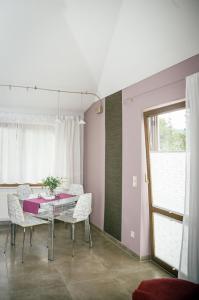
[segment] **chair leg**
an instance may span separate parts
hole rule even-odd
[[[71,235],[72,239],[72,257],[74,257],[75,251],[75,225],[73,222],[71,225],[71,233],[72,237]]]
[[[17,225],[15,223],[14,228],[14,246],[16,246],[16,239],[17,229]]]
[[[49,236],[50,240],[48,242],[48,260],[53,261],[54,259],[54,217],[52,217],[49,223]]]
[[[24,261],[24,248],[25,238],[25,234],[26,230],[24,227],[23,232],[23,239],[22,252],[22,264]]]
[[[89,246],[91,249],[93,245],[91,231],[91,227],[89,223]]]
[[[33,231],[33,227],[30,227],[30,245],[32,248],[32,239]]]
[[[4,249],[4,254],[6,254],[7,249],[8,239],[10,231],[10,228],[8,228],[6,235],[6,237]],[[10,227],[10,226],[9,225],[9,227]]]
[[[88,242],[89,242],[89,217],[84,221],[85,231],[85,241]]]
[[[10,227],[11,235],[11,246],[15,246],[16,236],[16,224],[12,223],[11,223]]]

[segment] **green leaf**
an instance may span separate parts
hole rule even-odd
[[[58,177],[48,176],[47,178],[43,180],[43,185],[48,187],[49,188],[52,193],[53,191],[53,190],[57,188],[61,183],[61,179]]]

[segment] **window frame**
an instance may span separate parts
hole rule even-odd
[[[172,212],[156,207],[153,206],[152,186],[151,175],[150,150],[150,142],[149,129],[148,118],[160,115],[169,112],[180,110],[185,108],[185,100],[182,100],[176,103],[167,105],[157,108],[156,108],[143,112],[144,120],[145,144],[146,148],[146,158],[147,176],[148,190],[149,212],[150,230],[151,252],[151,257],[153,261],[157,263],[165,269],[170,273],[175,276],[177,276],[178,272],[178,271],[166,263],[155,256],[155,247],[154,232],[154,228],[153,213],[157,213],[181,222],[183,221],[183,215],[179,213]]]

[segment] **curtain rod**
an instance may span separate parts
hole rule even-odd
[[[96,94],[92,92],[84,91],[72,91],[56,89],[44,88],[39,87],[35,85],[36,86],[25,86],[21,85],[5,84],[0,84],[1,87],[8,87],[9,89],[14,88],[20,88],[28,90],[30,89],[35,90],[39,90],[53,92],[64,93],[75,94],[88,95],[92,95],[98,98],[98,100],[101,100],[99,96]]]

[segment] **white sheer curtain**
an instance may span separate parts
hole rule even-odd
[[[54,131],[54,126],[44,125],[39,125],[8,123],[0,123],[0,183],[9,183],[38,182],[48,175],[52,173],[52,164],[54,156],[54,142],[55,136]]]
[[[60,123],[56,122],[55,117],[50,116],[18,115],[11,114],[11,115],[0,113],[0,183],[22,183],[27,182],[34,183],[39,182],[45,177],[50,175],[64,177],[68,183],[81,183],[82,167],[82,152],[81,141],[82,129],[79,125],[79,116],[66,116],[64,120]]]
[[[199,283],[199,73],[190,76],[186,78],[186,90],[187,112],[187,162],[186,185],[185,210],[184,214],[183,225],[183,232],[181,253],[179,273],[179,278],[186,279],[194,282]]]
[[[65,117],[65,120],[56,124],[55,135],[55,154],[56,152],[54,163],[54,174],[59,177],[67,178],[69,184],[74,183],[80,183],[81,181],[81,128],[79,124],[79,117],[75,116],[71,116],[69,117]]]

